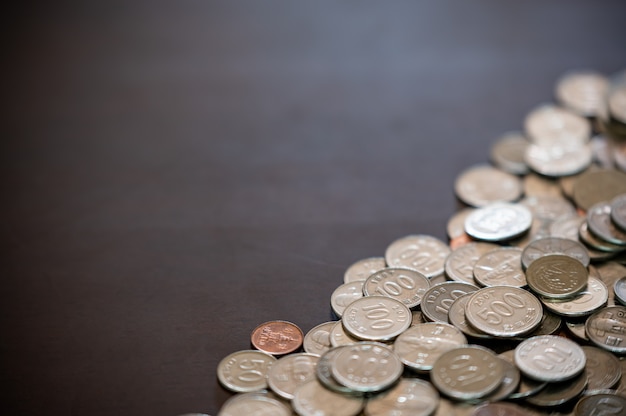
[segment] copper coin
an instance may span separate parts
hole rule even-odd
[[[304,337],[302,330],[296,325],[287,321],[276,320],[263,323],[255,328],[252,332],[251,337],[251,342],[254,347],[259,350],[274,355],[284,355],[298,350],[302,345]]]

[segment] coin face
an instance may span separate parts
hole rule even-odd
[[[320,356],[306,353],[298,353],[284,356],[274,362],[269,371],[267,378],[269,386],[274,393],[283,398],[289,400],[293,399],[295,389],[301,385],[316,377],[316,366]]]
[[[626,232],[626,193],[616,197],[611,201],[610,206],[610,213],[611,219],[616,226],[622,231]]]
[[[522,183],[518,177],[488,165],[478,165],[470,168],[459,175],[455,183],[455,193],[460,200],[473,207],[482,207],[495,202],[511,202],[517,200],[522,194]]]
[[[587,221],[589,229],[593,234],[601,239],[620,246],[626,246],[626,232],[616,227],[611,219],[611,205],[605,202],[601,202],[592,206],[587,213]]]
[[[281,355],[290,353],[296,351],[302,346],[304,335],[300,328],[291,322],[278,320],[266,322],[256,327],[251,334],[251,342],[254,347],[259,350],[274,355]]]
[[[389,267],[397,267],[408,268],[416,270],[429,278],[439,275],[444,272],[444,263],[451,249],[444,243],[435,237],[424,235],[410,235],[392,242],[385,251],[385,258]]]
[[[586,370],[588,381],[586,389],[591,393],[612,388],[617,384],[621,376],[621,368],[619,360],[611,353],[605,350],[591,346],[582,346],[587,361]]]
[[[223,386],[229,390],[240,393],[251,392],[267,388],[266,376],[271,366],[276,360],[276,358],[264,352],[253,350],[241,350],[233,353],[222,359],[218,365],[217,373],[218,379]]]
[[[449,308],[448,319],[450,323],[466,335],[473,338],[479,338],[488,339],[493,337],[491,335],[477,329],[470,325],[466,318],[466,306],[472,293],[468,293],[461,296],[455,300]]]
[[[626,303],[626,274],[625,276],[616,281],[615,282],[613,287],[614,289],[615,300],[616,298],[620,304],[625,305]]]
[[[624,250],[624,247],[620,245],[614,244],[598,237],[589,231],[587,220],[581,224],[579,230],[579,235],[580,239],[588,248],[590,247],[594,250],[602,252],[606,252],[605,253],[607,257],[605,258],[600,257],[600,259],[604,259],[608,258],[614,254]],[[588,249],[590,253],[590,258],[592,255],[592,251]],[[598,255],[593,258],[598,260]]]
[[[526,134],[530,141],[541,146],[565,146],[570,147],[577,146],[581,146],[588,142],[591,134],[591,126],[588,120],[564,108],[548,104],[537,107],[527,115],[524,124]]]
[[[586,211],[590,209],[594,204],[606,201],[610,201],[617,196],[626,192],[626,173],[611,169],[599,169],[599,170],[587,172],[581,175],[574,185],[574,200],[577,206]],[[602,183],[602,187],[597,185]]]
[[[526,149],[525,158],[526,164],[534,171],[540,174],[551,177],[560,177],[568,175],[572,175],[583,171],[591,164],[593,154],[590,145],[586,144],[569,147],[559,145],[553,146],[532,144]]]
[[[414,308],[420,304],[425,293],[430,287],[430,281],[422,274],[412,269],[400,268],[386,268],[370,275],[363,285],[363,291],[366,296],[378,295],[390,297],[398,300],[403,303],[409,308]]]
[[[480,402],[484,401],[487,402],[496,402],[507,398],[516,391],[521,379],[521,373],[513,363],[498,357],[503,365],[504,373],[501,383],[494,391],[483,397],[478,400]]]
[[[356,280],[351,282],[342,284],[334,290],[331,296],[331,308],[337,317],[341,318],[347,306],[354,301],[364,296],[363,292],[364,280]]]
[[[515,365],[526,375],[534,379],[553,383],[568,380],[578,375],[584,370],[586,361],[584,352],[580,346],[574,342],[566,338],[552,335],[543,335],[530,338],[520,343],[515,350]]]
[[[541,195],[537,196],[529,196],[522,199],[520,203],[530,209],[534,218],[543,221],[554,221],[560,218],[576,215],[575,207],[567,200],[561,196]]]
[[[548,383],[547,386],[536,394],[526,398],[525,401],[539,407],[549,407],[558,406],[566,403],[579,397],[584,390],[587,382],[587,377],[586,372],[584,369],[580,374],[566,381]]]
[[[500,203],[496,203],[478,209],[467,217],[465,224],[465,229],[468,235],[479,240],[488,241],[504,241],[520,235],[530,229],[532,222],[532,214],[527,208],[520,204]]]
[[[342,323],[345,330],[349,335],[362,340],[373,341],[385,341],[393,339],[403,332],[410,326],[412,315],[410,310],[401,302],[395,299],[383,296],[371,296],[361,298],[355,301],[348,306],[342,318]]]
[[[523,175],[528,173],[528,167],[524,161],[524,157],[525,151],[529,144],[528,140],[524,136],[521,132],[509,132],[504,134],[492,145],[490,153],[491,161],[500,169],[506,172],[516,175]]]
[[[292,416],[292,409],[287,405],[265,393],[261,392],[252,392],[234,396],[226,401],[217,416],[231,416],[250,415],[252,414],[262,416]]]
[[[427,320],[439,322],[448,323],[448,314],[450,307],[455,300],[461,296],[474,291],[479,290],[477,286],[466,283],[458,282],[447,282],[433,286],[425,293],[421,307],[423,315]]]
[[[365,416],[389,415],[402,416],[430,416],[438,406],[440,401],[439,394],[435,388],[429,382],[414,378],[403,378],[393,387],[386,392],[368,399],[364,412]]]
[[[590,341],[597,346],[609,351],[620,354],[626,353],[626,307],[622,306],[612,306],[601,309],[590,316],[585,323],[585,331]]]
[[[360,341],[360,340],[352,336],[345,331],[342,321],[337,321],[331,330],[330,335],[330,341],[332,347],[337,347],[341,346],[350,345]]]
[[[364,403],[361,397],[350,395],[346,395],[331,391],[323,386],[316,380],[314,379],[296,388],[292,405],[297,414],[301,416],[335,415],[338,416],[356,416],[361,412]]]
[[[565,107],[582,116],[589,117],[593,117],[599,115],[606,108],[606,96],[608,91],[609,83],[607,77],[599,73],[592,71],[578,71],[576,72],[570,72],[562,76],[557,82],[555,89],[555,95],[557,100]]]
[[[568,317],[577,317],[589,315],[606,305],[608,300],[608,288],[600,279],[589,276],[586,288],[576,296],[564,300],[560,299],[554,300],[543,298],[541,300],[545,308],[556,314]]]
[[[532,262],[541,257],[550,254],[560,254],[569,256],[579,261],[586,267],[589,265],[590,259],[588,252],[584,246],[580,242],[573,240],[556,237],[549,237],[536,240],[530,243],[524,250],[521,257],[521,263],[526,270]]]
[[[473,273],[475,263],[482,255],[499,247],[498,245],[490,243],[474,242],[459,247],[450,253],[446,260],[444,267],[446,276],[451,280],[473,284],[475,283]]]
[[[385,268],[385,259],[382,257],[371,257],[364,259],[360,260],[351,265],[346,271],[344,275],[344,283],[347,283],[355,281],[363,281],[367,279],[370,275],[376,272]]]
[[[303,348],[305,352],[319,356],[331,348],[331,331],[337,322],[333,321],[329,321],[318,325],[313,328],[305,335],[303,343]]]
[[[527,284],[521,261],[522,254],[522,250],[518,248],[508,247],[501,247],[483,254],[475,263],[473,271],[474,279],[482,286],[502,286],[523,287]]]
[[[346,347],[344,346],[337,347],[334,347],[325,352],[318,361],[316,368],[316,372],[317,380],[326,388],[332,391],[344,394],[354,394],[354,392],[349,388],[337,382],[332,375],[332,367],[334,358],[341,349]]]
[[[556,254],[552,254],[541,257],[530,264],[526,272],[527,283],[531,290],[539,295],[555,299],[571,297],[583,291],[587,284],[588,278],[588,271],[579,261],[565,255]]]
[[[511,393],[507,398],[514,399],[518,399],[534,395],[543,389],[548,383],[544,381],[535,380],[524,375],[520,374],[520,381],[517,390]],[[508,350],[498,355],[498,357],[503,359],[507,361],[511,364],[514,364],[514,358],[515,350]]]
[[[574,414],[583,416],[603,413],[607,414],[622,415],[626,414],[626,397],[616,394],[599,393],[581,398],[575,407]]]

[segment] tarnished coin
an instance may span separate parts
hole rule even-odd
[[[423,315],[427,320],[439,322],[448,323],[448,311],[453,302],[459,297],[465,294],[478,290],[477,286],[466,283],[458,282],[446,282],[431,287],[425,294],[421,306]]]
[[[580,374],[566,381],[549,383],[546,387],[536,394],[525,399],[526,402],[539,407],[554,407],[559,406],[571,401],[580,396],[584,390],[587,383],[587,376],[584,370]]]
[[[465,229],[465,220],[467,216],[475,210],[475,208],[466,208],[457,212],[448,220],[446,229],[448,237],[452,240],[466,236]]]
[[[586,333],[585,328],[585,320],[578,320],[580,319],[570,320],[568,319],[565,323],[567,329],[569,333],[573,338],[581,341],[588,342],[589,338]]]
[[[586,211],[598,202],[610,201],[617,196],[626,192],[626,173],[611,169],[600,169],[602,170],[590,171],[581,175],[574,185],[574,200],[577,206]]]
[[[571,297],[583,291],[587,285],[588,277],[588,270],[577,260],[565,255],[555,254],[552,254],[541,257],[530,264],[526,272],[527,283],[531,290],[539,295],[550,298],[559,299]]]
[[[440,400],[438,391],[429,382],[415,378],[403,378],[393,387],[387,391],[376,396],[369,398],[364,410],[364,416],[430,416],[437,409]]]
[[[333,328],[338,322],[330,321],[318,325],[313,328],[305,335],[303,343],[303,348],[305,352],[319,356],[331,348],[331,332]]]
[[[528,196],[521,200],[520,203],[530,209],[534,218],[543,221],[554,221],[561,218],[570,217],[576,215],[576,211],[573,205],[567,200],[561,196],[540,195],[538,196]]]
[[[626,275],[616,281],[615,282],[613,288],[615,298],[620,304],[625,305],[626,305]]]
[[[481,289],[472,294],[466,306],[466,318],[472,326],[484,332],[497,337],[512,337],[530,332],[539,326],[543,317],[542,307],[540,301],[526,290],[514,287],[502,286],[494,286]]]
[[[497,167],[506,172],[516,175],[523,175],[528,173],[528,168],[524,160],[524,154],[529,142],[521,132],[509,132],[504,134],[491,146],[490,155],[490,159]]]
[[[312,380],[296,388],[292,405],[297,414],[301,416],[318,416],[322,415],[345,416],[355,416],[359,414],[364,406],[364,399],[358,396],[341,394],[330,390],[321,385],[317,380]]]
[[[302,331],[296,324],[286,321],[276,320],[263,323],[258,326],[252,331],[251,338],[251,342],[254,347],[259,350],[274,355],[284,355],[298,350],[302,345],[304,336]]]
[[[295,389],[301,385],[316,377],[316,366],[320,356],[306,353],[297,353],[284,356],[277,360],[270,368],[267,377],[268,386],[274,393],[283,398],[289,400],[293,399]]]
[[[582,346],[587,362],[586,369],[588,380],[586,390],[590,392],[613,388],[619,382],[621,375],[621,368],[619,360],[611,353],[599,348],[590,346]]]
[[[511,247],[500,247],[485,254],[477,260],[474,266],[473,273],[475,281],[482,286],[502,286],[523,287],[527,285],[525,274],[522,268],[522,249]]]
[[[364,296],[363,292],[364,280],[358,280],[346,283],[345,283],[337,287],[333,292],[331,296],[331,307],[335,315],[339,318],[341,318],[347,306],[354,301]]]
[[[356,394],[351,389],[337,382],[332,375],[332,367],[334,358],[341,349],[347,346],[340,346],[338,347],[334,347],[325,352],[320,358],[316,367],[316,375],[319,382],[326,388],[332,391],[344,394]]]
[[[385,268],[369,276],[363,286],[363,291],[366,296],[370,296],[377,295],[391,297],[405,304],[409,309],[418,306],[421,302],[424,294],[430,287],[430,282],[427,277],[415,270],[403,268]]]
[[[352,336],[345,331],[342,321],[337,321],[331,329],[330,336],[330,342],[332,347],[337,347],[341,346],[350,345],[360,341],[360,340]]]
[[[587,144],[570,146],[552,146],[532,144],[526,149],[525,158],[526,164],[534,171],[540,174],[551,177],[559,177],[576,174],[586,169],[592,163],[592,153],[591,146]]]
[[[522,194],[522,183],[518,177],[488,165],[477,165],[469,168],[460,174],[455,181],[455,193],[460,200],[473,207],[482,207],[497,202],[511,202],[520,198]]]
[[[611,219],[611,205],[605,202],[601,202],[592,206],[587,213],[587,221],[589,229],[595,236],[616,245],[626,246],[626,231],[622,231],[614,225]]]
[[[609,83],[607,77],[594,71],[577,71],[567,73],[558,80],[555,89],[555,95],[557,100],[564,106],[582,116],[589,117],[596,117],[606,108],[606,96],[608,91]]]
[[[482,255],[499,247],[498,245],[490,243],[474,242],[476,243],[469,243],[458,248],[451,252],[447,258],[444,266],[446,276],[451,280],[473,284],[475,283],[473,273],[474,266],[476,262]]]
[[[369,341],[385,341],[393,339],[406,330],[410,326],[412,315],[410,310],[401,302],[392,298],[381,296],[370,296],[361,298],[351,303],[346,309],[342,317],[343,326],[347,333],[356,338]]]
[[[468,302],[472,293],[468,293],[461,296],[456,299],[449,308],[448,317],[450,323],[457,328],[467,336],[474,338],[481,338],[486,339],[493,338],[492,336],[471,326],[467,320],[465,310]]]
[[[477,408],[472,414],[472,416],[529,416],[529,415],[529,410],[513,403],[501,402],[491,403],[485,404]],[[531,412],[530,416],[532,416]]]
[[[551,335],[556,334],[559,330],[561,326],[562,321],[561,317],[555,314],[548,311],[547,308],[544,308],[543,315],[540,325],[536,329],[529,333],[523,335],[519,337],[515,337],[512,339],[519,340],[523,340],[529,337],[543,335]]]
[[[590,316],[585,323],[585,331],[591,342],[597,346],[604,349],[618,354],[622,354],[626,353],[626,306],[612,306],[601,309]]]
[[[392,242],[387,248],[385,254],[385,258],[389,267],[404,267],[414,269],[430,278],[443,273],[445,260],[450,252],[450,248],[440,240],[434,237],[426,235],[410,235]]]
[[[421,310],[411,310],[412,315],[412,319],[411,326],[416,326],[414,325],[420,324],[426,322],[423,317]]]
[[[533,109],[525,118],[524,125],[526,135],[530,141],[541,146],[581,146],[588,142],[591,134],[591,126],[588,120],[564,108],[548,104],[544,104]]]
[[[583,397],[577,403],[574,409],[574,416],[589,416],[605,414],[606,415],[626,415],[626,397],[622,395],[601,393]]]
[[[599,279],[594,277],[589,276],[587,285],[585,289],[577,295],[570,299],[557,299],[557,300],[545,298],[540,299],[545,308],[556,314],[568,317],[577,317],[589,315],[606,305],[608,300],[608,289],[604,283]]]
[[[589,248],[599,251],[607,253],[608,258],[614,254],[624,250],[623,246],[614,244],[607,241],[603,239],[597,237],[589,231],[588,224],[587,220],[580,225],[579,231],[579,237],[582,242],[586,245],[591,257],[591,251]],[[597,255],[596,257],[593,259],[597,259]]]
[[[463,400],[479,399],[494,391],[502,382],[504,375],[504,366],[501,360],[490,349],[474,345],[469,345],[444,352],[436,361],[431,371],[431,382],[437,387],[439,391],[452,398]]]
[[[508,399],[518,399],[534,395],[547,386],[548,383],[544,381],[535,380],[524,375],[520,373],[520,381],[517,390],[508,395]],[[515,350],[508,350],[498,355],[498,357],[503,359],[514,365],[514,358]]]
[[[427,371],[431,370],[434,363],[440,355],[447,351],[458,347],[467,344],[467,339],[460,330],[449,324],[437,322],[438,323],[425,323],[413,326],[401,334],[394,342],[393,349],[405,365],[417,371]]]
[[[465,229],[468,235],[479,240],[490,241],[505,241],[520,235],[530,229],[532,222],[532,215],[529,209],[520,204],[500,203],[495,203],[478,209],[468,216],[465,223]]]
[[[538,239],[530,243],[524,250],[521,257],[522,264],[525,269],[535,260],[549,254],[559,254],[566,255],[580,261],[583,266],[588,267],[590,260],[588,252],[584,246],[578,241],[556,237],[548,237],[546,238]]]
[[[543,336],[532,337],[520,343],[515,350],[515,363],[522,373],[531,378],[552,383],[563,381],[571,379],[579,374],[584,370],[586,361],[584,352],[580,346],[574,342],[566,338],[552,335],[541,335]]]
[[[234,396],[228,399],[219,411],[218,416],[235,416],[248,415],[271,416],[292,416],[292,410],[288,405],[266,393],[262,392],[252,392]]]
[[[611,219],[616,226],[623,231],[626,232],[626,193],[614,198],[610,203],[610,213]]]
[[[232,353],[221,360],[217,369],[217,375],[218,379],[223,386],[229,390],[240,393],[251,392],[261,390],[267,388],[266,376],[271,366],[277,359],[273,356],[263,352],[254,350],[243,350]]]
[[[371,257],[364,259],[360,260],[351,265],[346,271],[344,275],[344,283],[347,283],[355,281],[363,281],[367,279],[370,275],[376,272],[385,268],[385,259],[382,257]]]
[[[354,391],[366,393],[382,391],[396,383],[402,374],[403,370],[403,365],[398,356],[389,348],[383,344],[372,342],[362,342],[341,349],[334,357],[331,371],[335,380]]]

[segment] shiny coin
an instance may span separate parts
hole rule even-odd
[[[364,416],[430,416],[437,409],[440,400],[438,392],[429,382],[414,378],[402,378],[399,383],[387,391],[369,399],[364,410]]]
[[[584,370],[586,361],[584,352],[580,346],[574,342],[566,338],[550,335],[541,335],[543,336],[532,337],[520,343],[515,350],[515,363],[522,373],[531,378],[552,383],[568,380],[578,375]]]
[[[514,287],[502,286],[495,286],[481,289],[472,294],[466,306],[466,318],[472,326],[488,334],[498,337],[512,337],[530,332],[539,326],[543,317],[542,306],[538,299],[526,290]]]
[[[621,230],[626,232],[626,193],[614,198],[610,203],[610,213],[611,219],[616,226]]]
[[[266,376],[271,366],[276,360],[276,358],[264,352],[253,350],[241,350],[233,353],[222,359],[218,365],[217,372],[218,379],[223,386],[231,391],[240,393],[251,392],[267,388]]]
[[[369,276],[363,286],[363,291],[366,296],[371,296],[375,295],[391,297],[405,304],[409,309],[418,306],[421,302],[424,294],[430,287],[430,282],[427,277],[415,270],[403,268],[385,268]]]
[[[607,287],[600,279],[590,276],[588,279],[587,287],[575,297],[564,300],[560,299],[557,300],[545,298],[540,298],[545,308],[556,314],[568,317],[577,317],[589,315],[601,308],[606,306],[609,292]]]
[[[331,330],[330,335],[330,342],[332,347],[336,347],[341,346],[350,345],[360,341],[359,339],[355,338],[347,333],[344,328],[342,321],[337,321]]]
[[[608,91],[609,83],[607,78],[602,74],[592,71],[579,71],[575,72],[570,72],[561,77],[557,82],[555,92],[556,99],[564,106],[582,116],[589,117],[594,117],[599,115],[606,107],[606,95]]]
[[[254,347],[259,350],[274,355],[281,355],[290,353],[296,351],[302,346],[304,335],[300,328],[291,322],[277,320],[264,323],[256,327],[251,334],[251,342]]]
[[[292,412],[291,408],[279,400],[266,393],[260,392],[254,392],[252,393],[247,393],[234,396],[227,400],[219,411],[218,416],[235,416],[248,415],[271,416],[291,416]]]
[[[460,330],[449,324],[439,323],[425,323],[413,326],[401,334],[395,341],[393,347],[394,350],[404,364],[412,369],[419,371],[427,371],[431,370],[434,363],[440,355],[447,351],[458,347],[467,343],[467,339]]]
[[[351,265],[346,271],[344,275],[344,283],[347,283],[355,281],[363,281],[367,279],[370,275],[376,272],[385,268],[385,259],[382,257],[371,257],[364,259],[360,260]]]
[[[549,254],[559,254],[566,255],[580,261],[583,266],[587,267],[590,261],[589,254],[583,245],[577,241],[556,237],[549,237],[547,238],[538,239],[530,243],[524,250],[521,257],[522,266],[526,269],[535,260]]]
[[[398,381],[403,371],[403,365],[398,356],[389,348],[382,344],[370,342],[362,342],[342,349],[336,354],[332,363],[332,375],[337,382],[357,392],[376,392],[384,390]]]
[[[305,335],[303,343],[303,348],[305,352],[319,356],[331,348],[331,332],[333,328],[338,322],[330,321],[318,325],[313,328]]]
[[[514,399],[518,399],[530,396],[536,394],[545,387],[547,386],[547,382],[543,381],[535,380],[524,375],[520,374],[520,381],[517,390],[511,393],[507,398]],[[507,361],[511,364],[514,364],[514,358],[515,350],[508,350],[498,355],[498,357],[503,359]]]
[[[530,209],[534,218],[543,221],[554,221],[560,218],[569,217],[576,215],[576,211],[573,205],[567,200],[560,196],[540,195],[538,196],[530,196],[523,199],[520,203]]]
[[[444,353],[436,360],[431,371],[431,381],[441,392],[450,397],[462,400],[478,399],[487,395],[495,390],[502,382],[504,375],[504,366],[502,362],[491,350],[478,346],[470,345],[451,350]]]
[[[476,209],[473,208],[465,208],[460,211],[456,212],[448,221],[446,230],[448,237],[452,240],[462,237],[466,235],[464,227],[466,217]]]
[[[493,338],[492,336],[471,326],[467,320],[465,310],[466,310],[466,306],[472,293],[468,293],[461,296],[453,302],[449,309],[448,316],[449,322],[467,336],[474,338],[481,338],[486,339]]]
[[[540,258],[531,263],[526,272],[527,283],[531,290],[541,296],[557,299],[571,297],[583,291],[587,285],[588,277],[588,270],[577,260],[565,255],[555,254],[551,254]]]
[[[301,416],[319,416],[323,415],[344,416],[355,416],[359,414],[363,408],[364,402],[361,397],[346,395],[331,391],[323,386],[316,380],[312,380],[296,388],[292,405],[297,414]]]
[[[459,297],[465,294],[478,290],[477,286],[466,283],[458,282],[448,282],[432,286],[425,294],[421,307],[423,315],[427,320],[439,322],[448,323],[448,311],[453,302]]]
[[[381,296],[370,296],[358,299],[349,305],[346,309],[342,317],[343,327],[348,334],[356,338],[369,341],[385,341],[393,339],[403,332],[410,326],[412,315],[410,310],[401,302],[392,298]]]
[[[434,237],[426,235],[410,235],[397,240],[391,243],[386,250],[385,257],[387,263],[389,267],[402,267],[414,269],[430,278],[443,273],[445,260],[450,252],[450,248],[440,240]]]
[[[590,171],[581,175],[574,185],[574,200],[577,206],[586,211],[598,202],[610,201],[617,196],[626,192],[626,173],[610,169],[600,169],[602,170]],[[602,187],[597,185],[602,183]]]
[[[518,177],[488,165],[478,165],[471,167],[460,174],[455,183],[455,191],[458,198],[467,204],[474,207],[482,207],[497,202],[511,202],[520,198],[522,194],[522,183]]]
[[[521,261],[522,254],[522,250],[518,248],[508,247],[501,247],[484,254],[474,265],[473,273],[475,281],[482,286],[502,286],[523,287],[527,284]]]
[[[526,402],[541,407],[555,407],[566,403],[580,396],[580,394],[584,391],[587,381],[587,377],[585,371],[584,371],[573,378],[566,381],[550,383],[538,393],[525,399]]]
[[[334,358],[341,349],[346,347],[344,345],[339,347],[334,347],[330,349],[321,356],[316,367],[316,375],[318,380],[323,386],[332,391],[344,394],[355,394],[352,390],[338,383],[332,375],[332,366]]]
[[[593,205],[587,213],[587,221],[589,229],[595,236],[616,245],[626,246],[626,231],[621,230],[615,226],[611,219],[611,204],[604,202]]]
[[[614,244],[597,237],[589,231],[588,224],[587,220],[580,225],[579,231],[579,236],[581,241],[586,245],[591,257],[591,251],[589,248],[603,252],[607,252],[607,256],[611,256],[612,254],[617,253],[624,250],[623,246]]]
[[[586,366],[586,370],[588,381],[586,389],[590,392],[613,388],[621,378],[621,369],[619,360],[611,353],[599,348],[590,346],[583,346],[582,348],[585,354],[587,362]]]
[[[485,404],[477,408],[472,414],[472,416],[529,416],[529,410],[512,403],[500,402],[497,403],[491,403]]]
[[[331,296],[331,307],[334,313],[337,317],[341,318],[347,306],[354,301],[364,296],[363,292],[364,280],[357,280],[351,282],[342,284],[334,290]]]
[[[498,245],[490,243],[469,243],[454,250],[447,258],[444,266],[446,276],[451,280],[473,284],[475,283],[473,273],[475,263],[481,256],[492,250],[499,248]]]
[[[472,237],[479,240],[490,241],[504,241],[520,235],[530,229],[532,222],[532,215],[528,208],[518,204],[500,203],[496,203],[478,209],[467,217],[465,225],[466,232]]]
[[[621,416],[626,415],[626,396],[615,394],[595,394],[590,396],[586,396],[580,399],[576,405],[574,411],[574,416],[589,416],[605,414],[606,415],[617,415]]]
[[[583,171],[592,163],[592,151],[590,145],[577,145],[569,147],[563,146],[541,146],[536,144],[532,144],[526,149],[525,160],[528,166],[534,171],[540,174],[551,177],[560,177],[575,174]]]
[[[587,320],[585,326],[585,331],[591,342],[597,346],[604,349],[618,354],[622,354],[626,353],[626,306],[613,306],[601,309],[590,316]]]
[[[536,108],[528,114],[524,122],[524,126],[527,137],[532,142],[541,146],[581,146],[588,142],[591,134],[591,126],[588,120],[564,108],[552,105],[546,104]]]
[[[491,160],[497,167],[506,172],[516,175],[523,175],[528,173],[528,168],[524,160],[524,153],[529,144],[528,140],[519,132],[508,132],[501,136],[491,147],[490,156]]]
[[[284,356],[274,362],[269,371],[267,377],[268,385],[274,393],[283,398],[289,400],[293,399],[295,389],[301,385],[316,377],[316,366],[320,356],[306,353],[297,353]]]
[[[626,305],[626,274],[625,276],[616,281],[615,282],[613,287],[614,291],[615,298],[620,304],[625,305]]]

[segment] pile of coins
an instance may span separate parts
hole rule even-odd
[[[626,414],[626,360],[618,357],[626,352],[626,208],[626,77],[623,73],[610,79],[593,72],[565,73],[554,89],[558,104],[543,104],[527,114],[523,133],[506,133],[491,147],[491,165],[472,166],[459,175],[454,187],[457,198],[467,206],[450,219],[447,229],[449,244],[429,235],[409,235],[390,243],[383,256],[361,259],[346,270],[343,283],[330,295],[331,310],[338,320],[322,323],[305,334],[293,323],[276,320],[259,325],[250,338],[255,349],[238,351],[224,358],[218,366],[218,380],[226,388],[238,394],[224,403],[219,416],[262,415],[298,415],[303,416],[462,415],[485,416]]]

